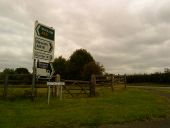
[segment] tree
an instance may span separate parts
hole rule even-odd
[[[14,79],[14,77],[13,74],[15,74],[15,72],[14,69],[7,68],[3,70],[3,72],[1,73],[1,76],[0,75],[1,79],[5,79],[5,77],[6,75],[11,75],[9,76],[10,79]],[[11,76],[12,75],[12,76]]]
[[[53,66],[56,74],[60,74],[62,78],[66,78],[67,70],[67,63],[66,59],[61,56],[60,55],[57,59],[56,57],[53,63]]]
[[[15,71],[16,76],[15,74],[15,80],[19,81],[18,82],[18,84],[29,84],[31,80],[32,77],[33,76],[29,75],[30,74],[27,68],[16,68]]]
[[[101,75],[103,74],[104,70],[103,66],[98,63],[92,62],[90,62],[84,66],[83,71],[83,79],[86,80],[90,80],[92,74],[96,74]]]
[[[29,69],[23,68],[16,68],[15,71],[16,74],[30,74],[28,70]]]
[[[69,78],[72,79],[80,79],[82,78],[83,70],[84,66],[89,63],[92,62],[94,62],[94,60],[90,53],[89,53],[84,49],[79,49],[74,52],[73,53],[70,57],[70,60],[68,61],[69,65]]]

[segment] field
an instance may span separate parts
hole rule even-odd
[[[105,88],[99,87],[101,88],[97,88],[97,96],[92,98],[88,97],[84,98],[79,97],[71,98],[65,98],[61,101],[58,99],[52,98],[49,106],[47,103],[47,99],[45,96],[36,98],[34,102],[32,102],[27,98],[18,98],[6,100],[0,100],[0,127],[5,128],[68,128],[73,127],[77,128],[78,127],[87,128],[96,127],[104,125],[122,123],[134,121],[148,120],[152,120],[156,118],[165,118],[169,116],[169,112],[170,108],[168,99],[154,93],[151,93],[151,91],[142,89],[132,88],[122,89],[124,88],[115,88],[114,92],[111,92],[111,90],[105,87]]]

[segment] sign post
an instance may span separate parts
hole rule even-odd
[[[34,59],[33,62],[33,72],[32,85],[32,102],[34,100],[35,92],[35,86],[36,72],[36,66],[35,68],[36,59]]]
[[[42,24],[37,21],[35,21],[34,32],[34,36],[33,53],[33,70],[32,87],[32,96],[34,99],[35,91],[35,82],[37,74],[38,73],[43,76],[47,77],[47,79],[50,79],[52,76],[54,72],[52,65],[50,62],[52,62],[54,58],[54,54],[55,40],[55,29],[52,28]],[[41,62],[41,64],[39,63],[39,65],[43,65],[42,67],[37,68],[38,66],[36,68],[36,62],[40,62],[38,61],[41,60],[46,62]],[[43,67],[45,67],[44,65],[49,65],[45,68]],[[49,69],[49,73],[48,71]]]
[[[52,63],[43,62],[37,61],[37,75],[36,73],[37,78],[43,78],[50,79],[52,77],[54,73],[54,69]]]
[[[51,87],[49,86],[60,86],[60,100],[62,100],[62,86],[65,85],[65,82],[47,82],[48,90],[48,105],[50,102],[50,96],[51,92],[50,91]]]

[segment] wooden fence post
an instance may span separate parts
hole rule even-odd
[[[5,76],[4,89],[4,97],[7,97],[8,87],[8,75]]]
[[[55,86],[55,94],[58,98],[59,94],[60,85],[56,85],[58,86]],[[55,80],[56,82],[60,82],[60,76],[61,75],[57,74]]]
[[[90,95],[91,97],[96,95],[96,76],[93,74],[91,77],[90,91]]]
[[[113,74],[110,75],[111,79],[111,87],[112,93],[114,91],[113,84],[114,80],[113,82]]]
[[[127,77],[126,79],[126,75],[125,73],[124,78],[125,87],[126,89]]]

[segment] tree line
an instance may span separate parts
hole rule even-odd
[[[4,81],[6,78],[6,76],[9,81],[10,79],[10,84],[31,84],[32,80],[32,76],[30,72],[29,72],[27,68],[19,68],[13,69],[7,68],[2,71],[4,72],[0,72],[0,82],[1,84],[5,82]]]
[[[104,67],[94,60],[94,59],[91,54],[84,49],[79,49],[75,51],[74,51],[69,58],[70,59],[65,59],[64,57],[60,56],[54,59],[53,63],[54,71],[55,69],[55,74],[53,75],[57,74],[60,74],[62,79],[82,80],[90,80],[91,74],[103,74],[104,70]],[[4,80],[7,74],[9,75],[9,79],[11,80],[15,80],[19,79],[23,80],[25,78],[26,80],[26,77],[21,75],[22,76],[16,76],[19,74],[31,75],[32,73],[29,72],[27,68],[19,68],[13,69],[7,68],[0,72],[0,80]]]
[[[165,84],[170,84],[170,72],[166,72],[162,73],[158,73],[144,74],[139,74],[127,75],[127,83],[150,83]]]
[[[100,63],[96,62],[91,54],[84,49],[78,49],[73,52],[69,58],[70,59],[65,59],[64,57],[60,56],[54,59],[53,64],[54,69],[56,74],[60,74],[62,79],[81,80],[90,80],[92,74],[104,75],[104,71],[105,71],[104,67]],[[170,70],[166,70],[165,72],[161,73],[142,74],[140,74],[126,75],[126,79],[127,83],[158,83],[160,84],[165,83],[169,84],[170,82]],[[7,68],[0,72],[0,80],[4,80],[6,75],[6,74],[10,74],[9,77],[10,80],[23,80],[31,82],[31,74],[27,68],[21,68],[11,69]],[[30,75],[30,77],[20,76],[17,74],[21,74]]]

